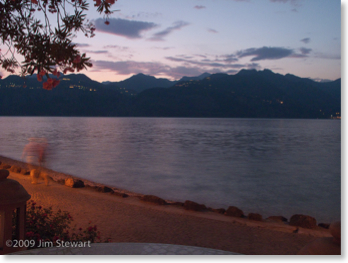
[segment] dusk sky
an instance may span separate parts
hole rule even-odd
[[[97,13],[92,3],[88,12],[88,18],[94,20],[97,29],[95,38],[87,38],[81,35],[73,40],[79,44],[81,51],[92,58],[93,68],[82,72],[97,81],[119,81],[139,73],[176,80],[184,76],[196,76],[206,72],[211,73],[224,72],[232,75],[243,69],[253,69],[262,70],[266,68],[281,74],[292,74],[303,77],[326,79],[334,80],[341,77],[341,1],[336,0],[144,0],[118,0],[112,8],[119,10],[110,16],[108,25],[104,25],[105,19]]]

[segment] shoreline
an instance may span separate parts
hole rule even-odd
[[[64,211],[69,211],[77,224],[82,227],[87,226],[89,221],[98,226],[102,239],[111,238],[112,242],[155,243],[195,246],[224,250],[242,254],[257,255],[286,255],[295,254],[304,246],[319,237],[330,237],[329,230],[319,227],[309,229],[293,226],[279,222],[257,221],[246,218],[239,218],[225,215],[218,212],[209,210],[199,211],[186,210],[180,205],[172,203],[162,205],[151,200],[142,200],[143,195],[116,189],[127,196],[111,193],[101,193],[95,187],[71,188],[56,181],[73,176],[55,172],[45,168],[44,172],[48,173],[53,179],[47,187],[41,180],[38,184],[33,185],[29,176],[11,171],[9,178],[16,180],[32,195],[31,199],[44,207],[52,206],[54,210],[62,209]],[[25,167],[25,163],[0,156],[1,166],[5,163],[11,165],[16,165],[20,167]],[[90,183],[97,187],[104,186],[85,180],[86,184]]]
[[[71,187],[74,188],[89,188],[98,192],[103,193],[109,193],[126,198],[124,197],[134,197],[146,202],[155,204],[176,206],[179,207],[184,208],[184,203],[165,199],[163,199],[160,197],[152,195],[147,195],[140,193],[130,191],[116,187],[100,183],[95,182],[76,176],[65,173],[58,172],[41,166],[41,173],[46,173],[50,178],[54,182],[62,185],[66,184],[66,179],[72,178],[73,180],[82,181],[84,186],[80,187]],[[248,219],[248,217],[243,214],[242,218],[234,217],[235,220],[246,220],[250,221],[250,225],[255,225],[256,222],[263,223],[280,223],[278,227],[279,229],[283,229],[281,225],[290,227],[289,223],[290,219],[285,218],[280,215],[276,215],[265,217],[262,215],[262,220],[254,219]],[[221,208],[213,208],[205,206],[205,204],[199,204],[191,200],[185,200],[193,203],[193,209],[186,209],[188,210],[200,212],[205,210],[224,215],[227,209]],[[8,164],[12,166],[16,166],[22,169],[27,169],[27,164],[24,162],[16,160],[0,155],[0,170],[3,163]],[[328,230],[318,224],[324,225],[328,225],[332,222],[317,222],[316,230]],[[306,229],[304,228],[302,232],[305,233],[310,233],[312,229]],[[295,231],[298,228],[293,226],[290,228]],[[287,220],[280,222],[281,216],[282,218]],[[277,217],[277,219],[268,219],[273,217]],[[113,191],[105,190],[105,189],[110,189]],[[317,236],[315,232],[313,236]],[[36,168],[40,168],[37,165]],[[318,236],[322,236],[320,234]]]
[[[50,176],[53,181],[57,183],[63,184],[62,181],[66,179],[71,178],[83,181],[85,187],[103,187],[105,186],[110,188],[117,192],[128,194],[130,196],[142,196],[142,194],[129,191],[125,189],[121,189],[116,187],[104,184],[91,181],[77,176],[55,171],[47,168],[45,167],[41,167],[41,172],[46,173]],[[3,163],[20,167],[22,169],[27,169],[27,163],[26,163],[22,161],[16,160],[0,155],[0,170],[1,168],[1,162]],[[33,165],[31,165],[37,168],[39,168],[39,166]]]

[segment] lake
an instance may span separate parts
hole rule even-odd
[[[27,144],[30,137],[45,137],[49,143],[49,153],[46,166],[50,169],[138,193],[156,195],[165,199],[176,201],[190,200],[216,208],[234,206],[241,208],[245,214],[252,212],[259,213],[266,217],[273,215],[283,215],[289,219],[293,214],[305,214],[313,216],[320,222],[328,222],[341,219],[341,120],[278,119],[168,118],[101,118],[79,117],[0,117],[0,154],[13,159],[20,160],[23,148]]]

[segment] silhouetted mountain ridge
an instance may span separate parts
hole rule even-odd
[[[160,87],[165,88],[173,86],[176,82],[164,78],[160,78],[158,79],[152,76],[149,76],[141,73],[119,82],[111,82],[103,83],[109,88],[116,88],[116,87],[135,93],[135,94],[147,89],[156,87]]]
[[[33,77],[23,79],[17,76],[10,76],[0,81],[0,115],[17,116],[135,116],[168,117],[241,117],[264,118],[327,118],[340,116],[341,104],[341,79],[330,82],[316,82],[310,79],[302,78],[290,74],[284,75],[278,74],[268,70],[259,71],[253,70],[241,70],[238,74],[232,75],[221,73],[196,77],[176,82],[139,74],[122,82],[130,90],[111,84],[103,84],[92,80],[82,74],[76,74],[64,75],[60,77],[61,83],[51,91],[42,90],[42,84]],[[131,92],[129,87],[133,87],[135,93]]]

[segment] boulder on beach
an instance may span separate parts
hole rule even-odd
[[[257,213],[250,213],[249,212],[248,217],[249,220],[262,221],[262,215]]]
[[[317,225],[316,219],[310,216],[306,215],[298,214],[294,214],[290,219],[289,225],[294,226],[296,226],[311,229],[315,228]]]
[[[161,205],[165,205],[168,203],[165,200],[159,197],[152,195],[145,195],[140,197],[140,200],[147,202],[149,202]]]
[[[318,226],[324,228],[325,229],[329,229],[330,225],[331,224],[325,223],[319,223]]]
[[[169,202],[171,203],[166,203],[169,205],[183,207],[184,205],[184,203],[182,202]]]
[[[282,216],[271,216],[266,219],[267,221],[276,222],[287,222],[288,220],[288,219]]]
[[[110,188],[106,186],[100,186],[102,187],[97,187],[97,191],[99,192],[106,193],[112,192],[114,191]]]
[[[209,208],[210,211],[217,213],[224,214],[226,211],[226,209],[222,208],[215,209],[213,208]]]
[[[229,206],[225,213],[225,215],[229,216],[238,217],[243,217],[244,215],[243,211],[240,209],[234,206]]]
[[[21,172],[21,168],[19,166],[13,165],[9,170],[12,172],[16,173],[20,173]]]
[[[20,174],[25,175],[30,175],[30,174],[29,170],[25,169],[26,168],[21,168]]]
[[[84,182],[81,180],[73,178],[69,178],[65,179],[65,186],[66,186],[74,188],[80,188],[84,187]]]
[[[184,209],[189,210],[198,211],[202,211],[207,209],[207,207],[203,204],[199,204],[195,202],[188,200],[187,199],[184,203]]]
[[[112,195],[119,196],[123,198],[125,198],[129,196],[128,194],[119,192],[117,191],[113,191],[109,193]]]
[[[65,185],[65,179],[59,179],[55,178],[54,181],[58,183],[58,184]]]

